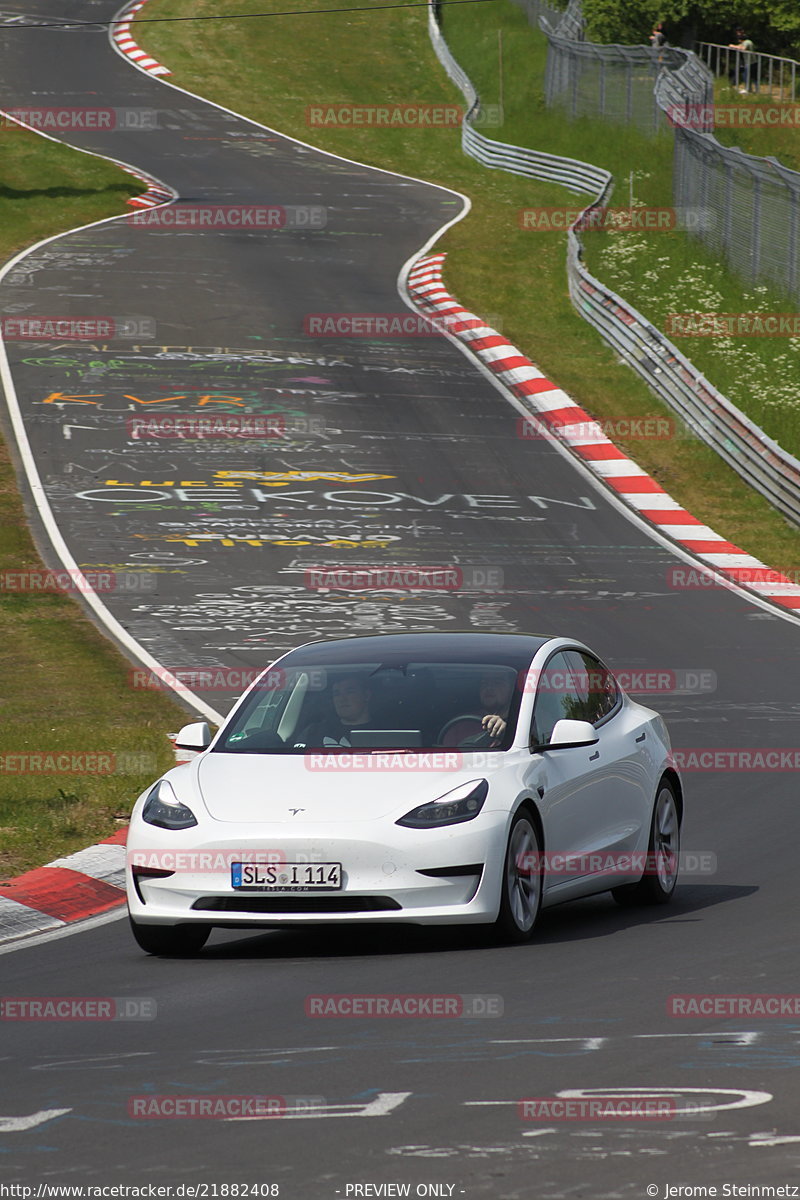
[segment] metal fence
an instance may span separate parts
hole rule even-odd
[[[480,120],[480,100],[472,83],[453,57],[441,31],[434,4],[429,5],[429,33],[434,50],[446,72],[465,97],[468,109],[462,124],[462,147],[464,152],[488,168],[506,170],[515,174],[561,184],[571,190],[596,196],[605,193],[611,181],[610,173],[591,164],[496,141],[487,137],[474,127],[474,123]]]
[[[463,150],[484,165],[563,184],[575,191],[593,193],[595,198],[568,233],[567,268],[571,299],[577,310],[675,413],[749,483],[794,523],[800,525],[800,462],[771,439],[702,376],[689,360],[635,308],[589,273],[584,264],[581,241],[577,230],[590,216],[592,209],[604,202],[612,180],[608,172],[586,163],[494,142],[471,128],[480,103],[473,85],[453,57],[442,34],[432,0],[429,9],[429,32],[437,57],[466,98],[469,108],[462,125]],[[682,68],[691,76],[696,69],[690,59]],[[714,138],[693,132],[694,138]]]
[[[570,0],[569,6],[555,23],[547,13],[537,22],[549,43],[545,82],[546,105],[562,107],[572,118],[584,116],[601,117],[617,123],[632,125],[649,134],[664,127],[665,117],[656,97],[656,84],[661,73],[675,73],[685,68],[691,53],[672,47],[631,46],[612,44],[603,45],[586,41],[580,0]],[[696,108],[703,108],[713,101],[713,78],[703,65],[690,79],[684,79],[684,86],[691,84],[691,91],[681,98]]]
[[[698,208],[704,216],[689,229],[749,283],[768,282],[794,301],[800,300],[800,274],[798,268],[798,226],[800,222],[800,175],[771,158],[762,158],[720,144],[712,132],[718,120],[732,126],[752,120],[752,113],[761,111],[742,104],[722,110],[714,105],[713,77],[708,67],[692,52],[669,47],[598,45],[573,36],[580,12],[580,0],[572,0],[566,14],[553,29],[547,17],[540,17],[540,27],[549,41],[545,95],[548,105],[561,105],[572,117],[589,115],[636,126],[649,134],[671,126],[675,139],[673,202],[679,210]]]
[[[750,51],[737,50],[733,47],[715,43],[699,42],[697,46],[697,54],[717,78],[728,78],[732,85],[760,95],[768,95],[780,101],[796,99],[797,94],[797,83],[800,64],[793,59]]]
[[[544,18],[540,24],[549,42],[545,83],[545,99],[548,106],[559,106],[572,117],[598,116],[617,123],[631,125],[649,134],[663,127],[664,116],[656,100],[655,84],[662,69],[674,70],[683,65],[684,52],[675,49],[608,45],[600,46],[590,42],[572,40],[551,29]]]

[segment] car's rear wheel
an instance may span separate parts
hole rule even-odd
[[[510,829],[503,869],[500,910],[494,926],[498,935],[505,942],[523,942],[529,940],[533,933],[541,903],[540,842],[532,817],[526,809],[521,809],[515,816]]]
[[[192,955],[202,949],[212,931],[209,926],[195,924],[163,925],[147,925],[139,923],[130,918],[130,925],[133,936],[140,948],[150,954],[171,957],[179,957]]]
[[[671,900],[677,881],[679,869],[680,835],[680,822],[677,799],[674,787],[667,779],[662,779],[659,786],[653,811],[645,873],[638,883],[621,886],[612,890],[612,896],[623,907],[644,905],[665,904]]]

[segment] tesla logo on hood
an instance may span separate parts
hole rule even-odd
[[[293,815],[297,815],[298,813],[302,811],[307,811],[303,808],[291,808],[287,811],[290,811]]]

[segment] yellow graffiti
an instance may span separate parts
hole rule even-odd
[[[345,472],[307,471],[290,471],[278,472],[247,470],[238,471],[226,470],[215,471],[212,482],[192,480],[145,480],[128,482],[111,479],[105,480],[104,486],[128,488],[143,487],[196,487],[209,489],[232,488],[242,488],[245,482],[257,482],[268,487],[285,487],[293,483],[321,481],[336,483],[362,483],[395,478],[395,476],[373,473],[356,474]]]
[[[211,543],[225,547],[232,547],[244,545],[256,547],[272,546],[291,547],[317,546],[344,549],[373,548],[388,548],[392,542],[400,540],[391,536],[384,539],[370,539],[364,540],[333,538],[327,540],[293,539],[271,539],[251,538],[237,535],[229,536],[198,533],[193,535],[170,534],[158,539],[170,543],[179,543],[188,547],[206,546]],[[147,535],[133,535],[138,538]]]
[[[284,486],[289,483],[302,482],[323,481],[343,483],[358,483],[397,478],[392,475],[373,473],[365,473],[355,474],[347,472],[323,471],[286,471],[282,472],[247,470],[233,471],[222,470],[215,472],[214,479],[234,479],[260,482],[268,486]]]
[[[106,480],[103,486],[110,487],[134,488],[137,487],[158,487],[179,486],[183,488],[192,487],[208,488],[206,481],[199,481],[183,480],[179,481],[171,480],[162,481],[148,480],[133,482],[128,482],[113,480]],[[239,484],[232,483],[228,484],[221,484],[222,487],[229,487],[242,486]]]

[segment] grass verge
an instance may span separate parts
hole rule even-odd
[[[127,662],[96,629],[75,600],[60,594],[14,594],[0,588],[0,673],[3,679],[0,716],[0,881],[113,833],[128,816],[132,802],[150,779],[175,761],[165,734],[182,723],[183,710],[160,693],[131,691]],[[20,249],[58,232],[121,212],[127,198],[142,188],[112,165],[21,130],[5,130],[0,185],[0,261],[5,262]],[[0,572],[43,569],[28,526],[8,448],[0,440]],[[79,757],[67,765],[76,769],[47,774],[31,768],[23,756],[65,754]]]

